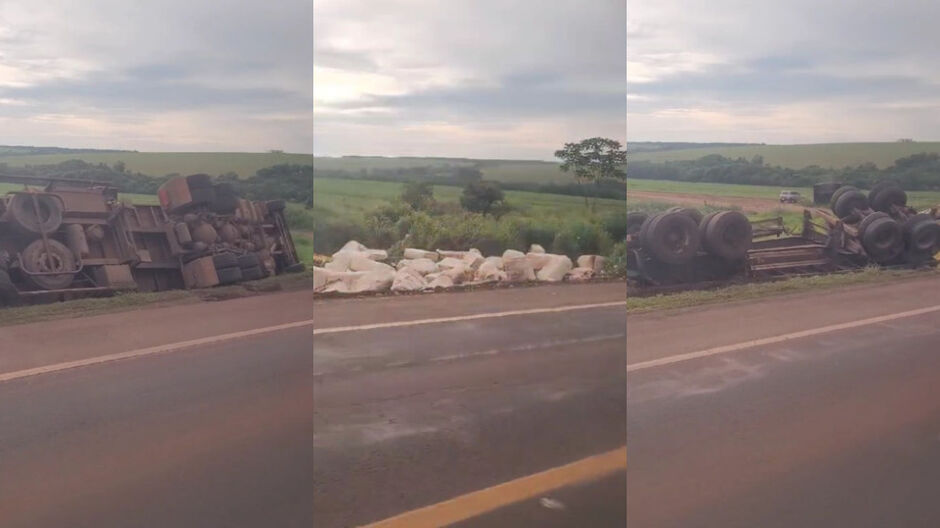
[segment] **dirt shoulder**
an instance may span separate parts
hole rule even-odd
[[[746,212],[769,212],[782,209],[801,213],[804,207],[796,204],[783,204],[776,200],[771,199],[747,197],[731,197],[706,194],[686,193],[675,193],[648,191],[628,191],[628,200],[647,201],[696,206],[702,206],[706,205],[724,207],[739,207]]]

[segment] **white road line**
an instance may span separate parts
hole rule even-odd
[[[313,325],[313,320],[307,320],[249,330],[201,338],[118,353],[50,365],[12,372],[0,374],[0,383],[28,377],[121,360],[137,358],[156,354],[174,352],[202,345],[209,345],[236,339],[251,337],[273,332]]]
[[[906,318],[940,311],[940,305],[934,306],[843,323],[837,324],[765,338],[728,345],[632,364],[627,366],[627,372],[631,372],[646,369],[717,355],[738,351],[755,347],[775,344],[790,340],[813,336],[826,333]]]
[[[402,327],[430,324],[505,317],[520,315],[563,312],[588,309],[626,305],[626,300],[612,302],[567,306],[561,307],[532,309],[487,313],[459,316],[394,322],[370,324],[363,325],[323,328],[313,330],[314,335],[359,331],[376,329]]]

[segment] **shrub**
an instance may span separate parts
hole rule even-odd
[[[607,260],[605,263],[605,273],[610,276],[615,277],[622,277],[626,276],[627,269],[626,262],[626,242],[619,242],[614,244],[607,256]]]
[[[611,245],[610,236],[598,225],[582,221],[575,221],[563,227],[556,235],[552,245],[553,252],[567,255],[573,259],[585,254],[606,254]]]
[[[624,240],[626,237],[627,212],[624,210],[622,211],[608,214],[602,218],[601,222],[604,229],[612,240]]]

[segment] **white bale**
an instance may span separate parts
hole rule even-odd
[[[419,291],[425,288],[426,283],[421,274],[412,268],[406,267],[397,272],[394,277],[391,287],[391,291],[395,292],[412,291]]]
[[[415,259],[407,259],[399,261],[396,267],[400,270],[407,268],[415,271],[422,275],[435,272],[439,269],[436,263],[430,259],[426,258],[417,258]]]
[[[368,274],[368,272],[348,272],[350,271],[336,272],[330,271],[328,275],[329,279],[326,286],[321,291],[325,293],[347,293],[352,291],[353,286],[359,279]]]
[[[576,282],[581,281],[585,281],[590,279],[594,277],[595,273],[593,268],[587,267],[579,267],[574,268],[567,273],[566,278],[567,280]]]
[[[351,253],[349,259],[348,267],[350,271],[381,271],[394,274],[394,268],[387,264],[370,259],[366,253]]]
[[[559,282],[563,280],[565,276],[573,267],[571,260],[567,256],[561,255],[553,255],[551,260],[536,274],[537,279],[541,281],[552,282]]]
[[[479,252],[475,250],[470,250],[465,256],[462,260],[467,266],[471,271],[476,271],[485,260],[483,256]]]
[[[471,248],[466,252],[469,254],[474,254],[478,255],[482,257],[483,256],[481,251],[476,248]]]
[[[489,262],[494,265],[499,269],[503,269],[503,261],[502,257],[492,256],[491,257],[487,257],[485,258],[485,262]]]
[[[426,258],[424,259],[429,259],[434,262],[438,261],[440,259],[440,255],[436,252],[413,248],[405,248],[403,255],[404,259],[408,259],[412,260]]]
[[[453,287],[454,283],[453,279],[447,275],[441,274],[427,285],[425,289],[436,289],[440,288],[444,289]]]
[[[364,272],[362,275],[353,281],[349,288],[349,293],[374,292],[379,292],[388,290],[391,286],[395,277],[395,272],[389,266],[389,270],[376,270]]]
[[[529,253],[539,253],[543,254],[547,252],[545,250],[541,245],[537,244],[532,244],[529,249]]]
[[[525,255],[525,257],[531,264],[533,269],[537,272],[547,265],[553,258],[557,257],[557,255],[548,254],[542,253],[536,253],[530,252]]]
[[[508,249],[503,253],[502,258],[504,260],[514,258],[521,258],[525,256],[525,254],[518,250]]]
[[[313,266],[313,274],[314,292],[319,292],[326,288],[327,285],[331,282],[332,274],[329,269]]]
[[[468,252],[466,251],[456,251],[444,250],[438,249],[437,252],[440,256],[444,258],[448,258],[463,259]]]
[[[473,273],[465,264],[461,263],[456,266],[442,271],[440,276],[446,276],[450,278],[454,284],[460,284],[468,280],[472,279]]]
[[[593,269],[596,274],[602,274],[605,270],[607,258],[603,256],[595,256]]]
[[[323,268],[337,272],[345,272],[350,271],[350,260],[355,253],[347,252],[338,252],[333,257],[330,262],[326,263]]]
[[[475,278],[478,281],[488,282],[501,281],[505,281],[507,278],[506,272],[501,269],[494,261],[487,259],[480,266],[476,271]]]
[[[466,265],[462,258],[450,257],[446,257],[441,260],[437,264],[439,270],[443,271],[457,267]]]
[[[536,279],[536,275],[529,260],[520,252],[516,252],[518,256],[509,253],[513,250],[509,250],[503,254],[503,269],[506,274],[506,280],[510,282],[517,282],[532,281]]]
[[[369,250],[366,246],[354,240],[351,240],[336,252],[338,253],[345,252],[363,252]]]
[[[593,270],[595,274],[602,273],[606,262],[606,258],[598,255],[583,255],[577,258],[577,267],[589,268]]]

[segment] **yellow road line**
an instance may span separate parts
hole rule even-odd
[[[656,359],[627,365],[627,372],[631,372],[661,366],[727,353],[738,351],[750,348],[775,344],[790,340],[813,336],[821,334],[891,321],[940,311],[940,304],[924,308],[831,325],[754,340]]]
[[[151,347],[50,365],[23,370],[0,374],[0,383],[22,378],[99,364],[113,361],[144,357],[155,354],[174,352],[198,346],[207,345],[289,329],[312,325],[312,320],[302,321],[219,335]]]
[[[459,316],[402,321],[351,326],[335,327],[314,329],[314,335],[338,333],[387,328],[403,327],[430,324],[505,317],[522,315],[565,312],[579,310],[626,305],[626,300],[610,302],[567,306],[550,308],[544,308],[475,314]]]
[[[435,528],[465,520],[555,489],[599,478],[626,469],[627,461],[626,446],[618,449],[579,460],[568,464],[467,494],[439,503],[411,511],[368,525],[363,528]]]

